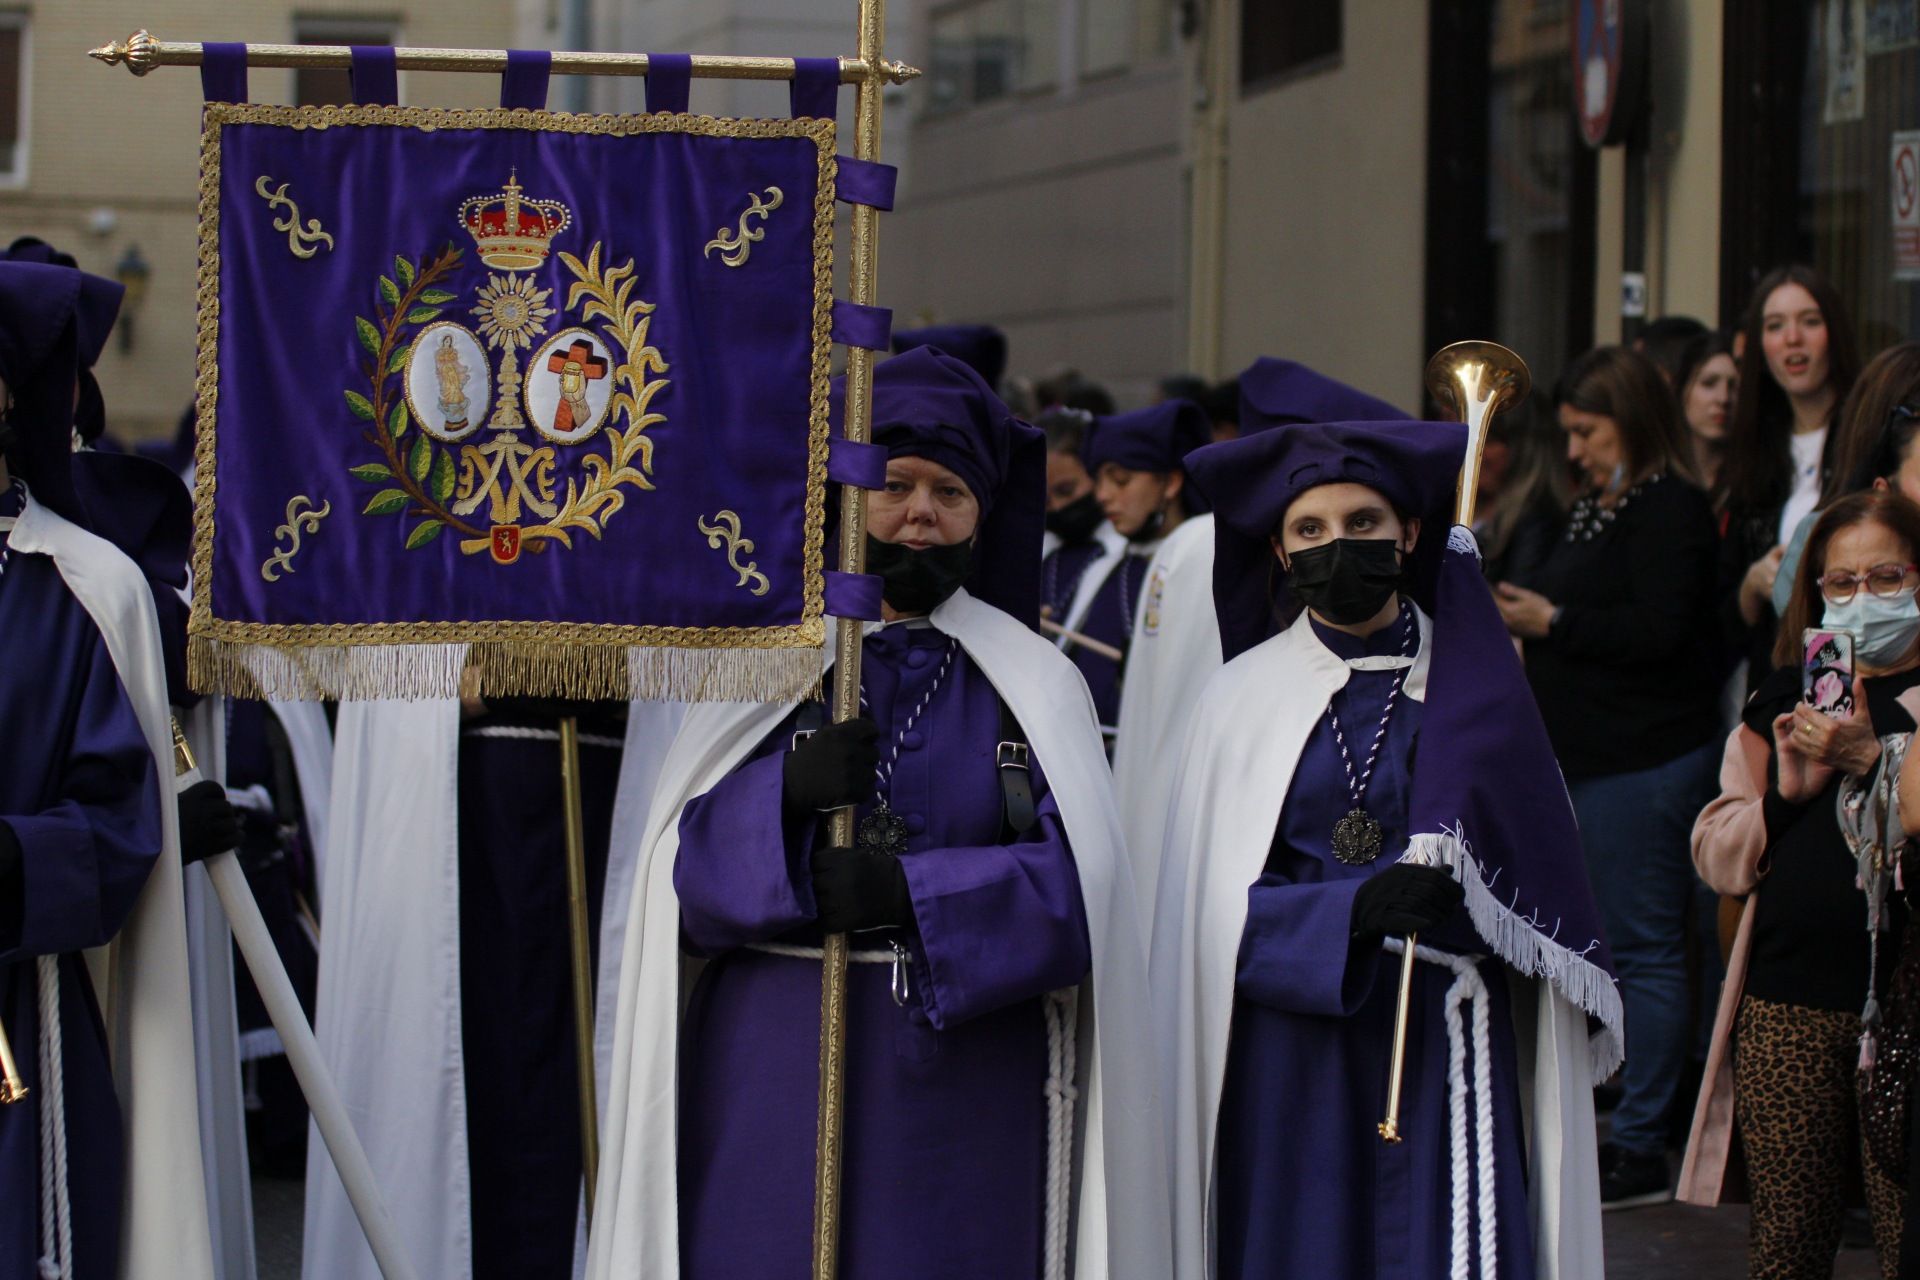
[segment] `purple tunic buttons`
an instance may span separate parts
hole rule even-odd
[[[902,735],[901,744],[904,749],[917,750],[923,745],[923,734],[917,730],[912,730]]]

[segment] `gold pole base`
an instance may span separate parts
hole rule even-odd
[[[23,1100],[30,1095],[30,1089],[25,1083],[16,1079],[10,1078],[0,1082],[0,1105],[14,1104]]]
[[[1398,1132],[1397,1123],[1393,1121],[1380,1122],[1377,1127],[1380,1138],[1387,1145],[1397,1145],[1401,1143],[1402,1139]]]

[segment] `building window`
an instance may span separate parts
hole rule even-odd
[[[30,50],[28,20],[26,14],[0,12],[0,188],[23,186],[27,177],[28,132],[27,128],[29,63]]]
[[[1243,0],[1241,19],[1241,87],[1243,92],[1295,73],[1332,65],[1340,57],[1342,37],[1342,6],[1339,0]]]
[[[1060,0],[968,0],[936,10],[931,19],[931,67],[927,103],[930,113],[943,113],[1000,100],[1019,93],[1050,87],[1056,83],[1059,57]]]
[[[1082,45],[1078,73],[1083,77],[1094,77],[1116,72],[1163,56],[1170,52],[1173,21],[1173,0],[1080,0]]]
[[[1896,6],[1811,5],[1805,19],[1805,75],[1800,107],[1797,209],[1800,253],[1832,279],[1849,309],[1864,357],[1920,332],[1920,24],[1912,5]],[[1868,17],[1863,29],[1855,24],[1862,12]],[[1756,273],[1777,264],[1755,263]]]
[[[936,9],[931,15],[926,104],[929,114],[946,113],[1023,94],[1057,89],[1062,75],[1081,79],[1109,74],[1171,53],[1174,0],[962,0]],[[1062,47],[1068,18],[1076,19],[1077,47]]]
[[[327,17],[295,17],[293,42],[297,44],[386,46],[397,43],[397,22],[374,18]],[[344,68],[299,68],[294,71],[294,104],[300,106],[349,104],[353,102],[350,73]]]

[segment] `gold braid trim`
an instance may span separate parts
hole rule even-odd
[[[204,108],[200,179],[197,311],[194,580],[189,630],[189,679],[196,690],[252,697],[457,697],[461,645],[490,655],[488,693],[545,696],[672,698],[676,700],[785,698],[818,683],[818,651],[826,637],[823,578],[836,184],[835,127],[831,119],[729,119],[682,114],[588,115],[518,109],[443,109],[364,105],[293,107],[259,104],[210,104]],[[808,476],[803,519],[801,621],[784,626],[703,628],[513,620],[318,624],[251,623],[214,616],[211,597],[216,516],[216,432],[219,338],[221,137],[227,124],[268,124],[308,130],[343,125],[389,125],[423,130],[494,129],[623,136],[663,133],[813,141],[817,158]]]

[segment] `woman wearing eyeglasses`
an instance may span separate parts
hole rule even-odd
[[[1712,1204],[1739,1191],[1726,1177],[1733,1140],[1742,1145],[1752,1204],[1750,1273],[1754,1276],[1830,1275],[1840,1235],[1843,1178],[1860,1119],[1856,1093],[1874,1059],[1878,1010],[1906,922],[1904,895],[1891,891],[1892,873],[1860,827],[1861,797],[1884,796],[1899,749],[1916,726],[1905,695],[1920,686],[1919,507],[1894,490],[1871,490],[1840,499],[1821,516],[1810,535],[1774,653],[1777,667],[1752,698],[1725,748],[1719,797],[1701,814],[1693,835],[1694,866],[1714,891],[1747,897],[1728,968],[1680,1190],[1684,1201]],[[1809,626],[1850,632],[1857,670],[1851,715],[1829,718],[1801,701],[1802,634]],[[1867,1151],[1860,1156],[1883,1274],[1896,1275],[1903,1193]]]

